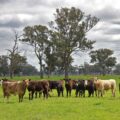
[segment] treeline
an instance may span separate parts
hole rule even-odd
[[[33,66],[27,63],[28,62],[24,63],[26,62],[21,62],[21,64],[16,64],[16,66],[14,68],[14,72],[12,72],[12,76],[11,77],[13,77],[15,75],[21,76],[24,75],[39,75],[39,73],[37,69],[36,70],[35,66]],[[10,67],[9,60],[7,55],[4,55],[0,56],[0,76],[9,76],[10,74]]]
[[[24,35],[20,36],[15,32],[15,43],[12,49],[7,51],[10,53],[7,57],[9,60],[9,73],[11,77],[12,77],[14,73],[18,70],[16,66],[22,66],[20,70],[19,71],[23,70],[23,65],[25,68],[26,61],[26,55],[25,57],[21,56],[19,51],[18,48],[17,41],[21,41],[21,42],[29,44],[32,47],[39,62],[38,62],[40,70],[40,77],[43,78],[43,75],[47,73],[48,77],[52,74],[64,74],[66,79],[67,77],[68,79],[69,73],[73,73],[71,69],[72,68],[73,70],[72,62],[74,61],[73,54],[76,54],[80,52],[85,52],[89,50],[90,51],[89,55],[91,58],[91,64],[92,62],[94,67],[94,71],[90,72],[91,70],[85,67],[88,67],[85,65],[77,71],[82,72],[78,71],[82,68],[84,73],[88,73],[88,69],[90,74],[91,73],[100,73],[104,75],[110,72],[112,68],[116,63],[116,58],[112,57],[113,53],[113,51],[109,49],[102,49],[91,51],[93,49],[93,45],[96,41],[89,40],[86,38],[86,34],[98,23],[99,19],[94,16],[88,15],[87,15],[79,9],[74,7],[70,7],[72,8],[66,8],[56,9],[56,13],[54,15],[54,20],[49,22],[48,25],[42,25],[26,26],[23,30],[23,34]],[[35,69],[32,65],[33,69]],[[91,67],[91,65],[88,66]]]

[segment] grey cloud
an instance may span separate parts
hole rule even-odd
[[[114,29],[109,29],[105,31],[104,30],[104,34],[114,35],[119,34],[120,34],[120,28],[112,28]]]
[[[112,21],[111,22],[111,23],[116,25],[120,25],[120,18]]]
[[[15,17],[11,15],[13,17],[9,18],[10,17],[0,20],[0,27],[13,28],[18,28],[24,25],[24,22],[20,21],[21,20],[17,17]],[[3,15],[2,16],[3,18]]]
[[[108,6],[109,7],[105,7],[105,8],[94,12],[95,16],[97,16],[97,17],[101,19],[99,20],[106,21],[110,21],[114,19],[120,18],[119,13],[120,15],[120,10],[116,9],[112,7]]]
[[[0,4],[4,4],[10,2],[12,0],[0,0]]]

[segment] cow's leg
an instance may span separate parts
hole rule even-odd
[[[37,91],[35,91],[35,98],[37,98]]]
[[[23,102],[23,95],[21,95],[21,102]]]
[[[4,93],[3,98],[4,96],[3,102],[5,102],[5,99],[6,95]]]
[[[29,100],[31,100],[31,92],[29,92]]]
[[[19,102],[21,102],[20,99],[20,95],[18,95],[19,99]]]
[[[78,94],[78,90],[76,88],[76,94],[75,92],[76,96],[76,98]]]
[[[45,100],[45,91],[43,91],[43,97]]]
[[[39,99],[41,96],[41,90],[39,93]]]
[[[85,97],[85,89],[83,92],[83,97]]]
[[[88,97],[92,96],[90,94],[90,90],[88,90]]]
[[[97,96],[97,90],[93,90],[95,91],[96,98]]]
[[[21,96],[23,95],[19,95],[19,102],[22,102],[23,97]]]
[[[58,87],[57,89],[58,97],[60,97],[60,91]]]
[[[7,103],[9,103],[9,95],[7,95]]]
[[[103,97],[104,90],[101,90],[101,97]]]
[[[66,89],[67,95],[68,98],[68,89]]]
[[[63,91],[62,89],[62,97],[64,97],[64,92],[63,94],[64,89]]]
[[[29,99],[33,100],[34,92],[35,91],[31,91],[31,98]]]
[[[98,96],[99,98],[100,91],[99,89],[98,92]]]
[[[115,97],[115,91],[116,90],[112,89],[112,96]]]
[[[46,98],[48,98],[49,94],[48,89],[46,91]]]
[[[71,88],[69,91],[69,95],[71,98]]]

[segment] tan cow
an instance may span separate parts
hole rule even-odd
[[[94,80],[94,82],[96,89],[98,92],[98,98],[100,96],[100,92],[102,97],[103,95],[105,90],[107,90],[111,89],[112,93],[112,97],[113,95],[115,98],[116,85],[116,81],[113,79],[106,80],[96,79],[98,80]]]
[[[25,93],[26,89],[26,83],[23,79],[23,81],[16,81],[12,82],[8,81],[3,81],[2,85],[3,93],[4,98],[7,97],[7,102],[9,99],[9,97],[12,93],[14,95],[18,95],[19,99],[19,102],[22,102],[23,101],[23,97]]]

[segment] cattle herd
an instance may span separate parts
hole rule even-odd
[[[29,79],[28,79],[21,81],[10,80],[3,78],[5,79],[0,80],[0,83],[2,87],[3,93],[4,98],[7,98],[7,103],[9,100],[9,98],[11,94],[16,95],[18,95],[19,101],[20,102],[24,101],[23,100],[23,97],[26,91],[26,87],[27,88],[29,95],[29,100],[32,100],[34,97],[37,98],[37,94],[39,94],[39,98],[42,94],[43,98],[46,98],[51,97],[50,92],[52,92],[52,90],[56,88],[58,97],[62,96],[63,98],[64,94],[64,87],[66,90],[66,96],[69,97],[71,96],[71,93],[74,88],[75,92],[75,96],[78,97],[85,97],[85,92],[87,89],[88,93],[88,97],[94,96],[94,95],[98,97],[103,97],[103,96],[105,93],[105,91],[111,89],[112,93],[112,96],[115,97],[116,87],[116,82],[114,79],[104,80],[99,79],[96,77],[93,78],[88,80],[79,79],[81,80],[79,80],[65,79],[57,81],[47,80],[41,80],[37,81]],[[120,90],[120,83],[119,85],[119,92]]]

